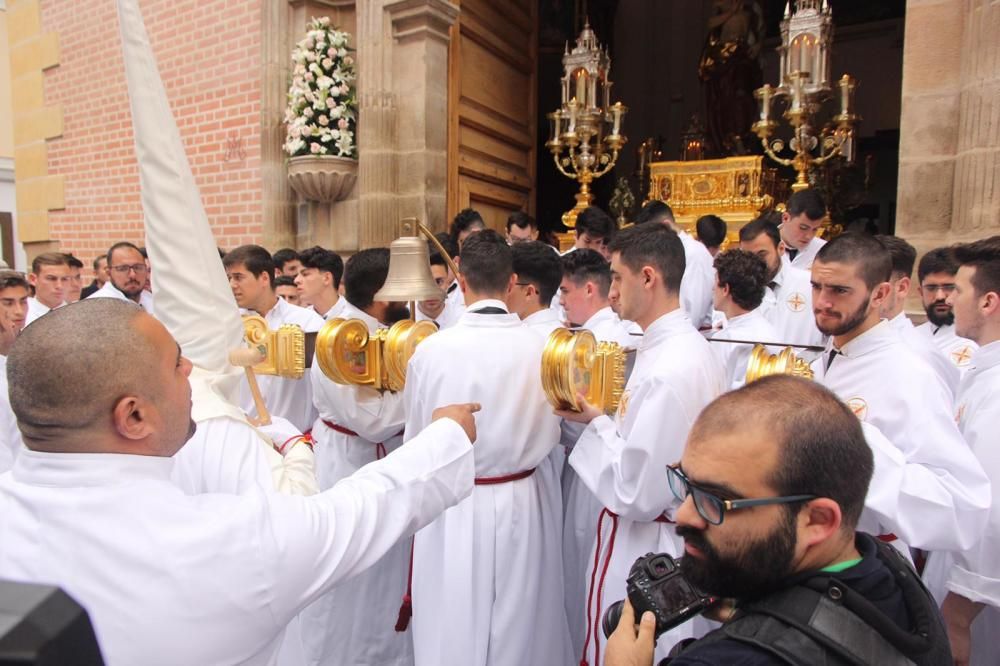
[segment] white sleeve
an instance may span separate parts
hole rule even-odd
[[[321,418],[326,418],[335,422],[341,426],[357,433],[361,438],[371,442],[384,442],[399,434],[404,425],[405,419],[402,393],[382,392],[368,386],[352,386],[338,384],[326,377],[315,361],[309,372],[313,390],[313,400]]]
[[[229,417],[214,417],[198,422],[195,434],[174,457],[173,481],[188,494],[217,493],[242,495],[260,488],[267,492],[274,492],[274,487],[270,475],[271,464],[267,456],[268,444],[250,425]]]

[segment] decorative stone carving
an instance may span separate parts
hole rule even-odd
[[[357,180],[358,164],[357,160],[333,156],[310,156],[291,157],[288,161],[288,177],[291,187],[306,200],[329,203],[342,200],[350,194]]]

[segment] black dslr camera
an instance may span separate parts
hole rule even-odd
[[[679,564],[670,555],[647,553],[632,565],[627,581],[627,595],[635,612],[637,622],[645,611],[652,611],[656,617],[655,637],[683,623],[716,603],[717,599],[702,592],[696,588],[683,577]],[[602,626],[606,637],[611,635],[619,623],[624,605],[624,600],[613,603],[607,610],[602,620]]]

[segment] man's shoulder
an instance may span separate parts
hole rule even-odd
[[[729,666],[786,666],[787,662],[756,646],[726,637],[716,639],[695,641],[680,655],[669,661],[670,666],[716,666],[722,664]]]
[[[292,304],[280,299],[275,307],[279,308],[278,313],[281,324],[292,324],[299,325],[306,332],[318,331],[325,323],[322,317],[315,312],[312,308],[307,308]]]

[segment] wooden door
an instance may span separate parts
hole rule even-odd
[[[536,0],[507,0],[501,3],[489,0],[459,0],[460,15],[451,40],[449,69],[448,208],[449,221],[461,208],[476,208],[490,227],[504,232],[507,217],[512,211],[523,210],[534,215],[535,199],[536,102],[537,6]]]

